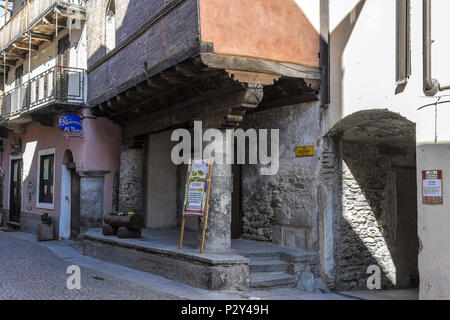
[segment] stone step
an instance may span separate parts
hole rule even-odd
[[[272,288],[289,287],[293,287],[297,284],[297,280],[296,276],[288,274],[284,272],[257,272],[250,274],[251,286],[253,288],[258,288],[263,289]]]
[[[251,260],[250,262],[249,269],[250,267],[250,272],[275,272],[279,271],[279,272],[288,270],[287,269],[287,264],[284,262],[278,259],[275,259],[271,260]]]
[[[21,224],[16,222],[12,222],[10,221],[6,223],[6,224],[9,229],[16,230],[20,230]]]
[[[263,252],[256,252],[246,253],[242,253],[242,255],[252,260],[264,260],[279,259],[281,255],[281,252],[275,251],[265,251]]]

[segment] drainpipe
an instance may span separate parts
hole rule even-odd
[[[423,85],[423,89],[426,96],[432,96],[436,95],[440,91],[449,90],[450,86],[441,86],[438,80],[432,78],[431,71],[431,47],[432,43],[431,34],[431,0],[423,0]]]

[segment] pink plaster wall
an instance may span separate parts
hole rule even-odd
[[[210,42],[214,44],[214,53],[228,55],[245,56],[285,62],[291,62],[312,67],[318,67],[319,35],[304,13],[294,0],[284,0],[280,1],[268,0],[254,0],[250,1],[236,0],[199,0],[200,10],[201,38],[203,42]]]
[[[3,209],[9,209],[9,180],[10,144],[16,139],[21,139],[23,153],[28,142],[38,141],[34,154],[31,167],[28,176],[23,175],[22,192],[22,211],[37,213],[47,212],[54,216],[60,216],[61,196],[60,198],[62,165],[66,150],[71,150],[74,162],[83,164],[79,170],[100,170],[111,171],[105,176],[104,197],[104,213],[112,211],[112,200],[113,178],[114,172],[119,170],[121,131],[120,127],[104,119],[83,119],[83,139],[75,138],[66,138],[58,127],[57,118],[53,127],[42,126],[37,123],[32,123],[27,126],[24,134],[14,134],[10,132],[8,139],[4,139],[4,151],[0,156],[1,165],[5,172],[3,188]],[[55,159],[54,204],[54,210],[36,208],[36,192],[31,200],[32,210],[28,211],[26,207],[29,205],[28,196],[26,191],[27,185],[30,180],[37,186],[38,151],[52,148],[56,148]]]

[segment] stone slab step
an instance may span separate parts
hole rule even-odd
[[[287,264],[284,262],[278,259],[275,259],[271,260],[251,260],[250,262],[249,269],[250,267],[250,272],[279,272],[286,271],[287,269]]]
[[[261,252],[243,253],[240,254],[252,260],[264,260],[279,259],[281,255],[281,252],[277,251],[265,251]]]
[[[251,286],[253,288],[258,288],[263,289],[270,288],[289,287],[293,287],[297,284],[297,280],[296,276],[288,274],[284,272],[259,272],[250,274]]]

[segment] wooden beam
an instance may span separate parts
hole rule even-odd
[[[6,26],[8,19],[8,10],[9,0],[5,0],[4,15],[4,24],[2,25]]]
[[[41,34],[37,33],[33,33],[32,31],[31,36],[34,39],[36,39],[44,41],[53,41],[53,36],[49,35]]]
[[[150,88],[147,84],[141,83],[136,85],[136,91],[141,94],[148,96],[156,95],[155,94],[159,91],[153,90],[155,89],[150,89]]]
[[[183,84],[184,82],[184,80],[179,76],[178,76],[176,72],[170,71],[165,71],[161,73],[161,79],[162,79],[172,84]]]
[[[129,106],[135,103],[126,96],[126,93],[123,94],[120,94],[116,96],[116,99],[119,104],[123,106]]]
[[[6,53],[6,57],[7,61],[9,59],[20,59],[25,60],[26,56],[26,55],[11,53]]]
[[[113,99],[108,100],[107,104],[108,108],[110,108],[112,110],[116,112],[117,111],[122,109],[122,106],[118,103],[116,99],[112,98]]]
[[[168,88],[169,87],[169,83],[163,80],[159,79],[151,79],[147,82],[150,87],[153,88],[160,90],[164,90]]]
[[[208,53],[201,53],[200,58],[203,64],[211,68],[222,69],[227,69],[251,72],[256,72],[288,77],[311,79],[320,79],[321,76],[320,67],[312,67],[291,63],[287,63],[254,58],[234,56],[227,56]]]
[[[182,74],[186,77],[196,77],[200,75],[200,73],[195,67],[182,64],[180,64],[175,67],[176,71]]]
[[[129,89],[125,94],[126,98],[132,101],[140,101],[144,99],[144,96],[142,94],[138,93],[136,89]]]
[[[48,19],[44,18],[43,17],[43,22],[48,25],[55,26],[55,27],[58,26],[58,28],[65,29],[67,28],[67,26],[62,24],[57,23],[59,24],[57,26],[56,22],[49,21]]]
[[[83,14],[82,16],[81,12],[76,16],[72,13],[62,13],[64,12],[57,14],[60,16],[65,17],[69,19],[78,19],[84,21],[86,20],[86,16]]]
[[[22,47],[14,43],[11,45],[16,49],[24,51],[28,51],[27,52],[31,49],[27,47]],[[31,48],[32,51],[38,51],[38,46],[32,45]]]

